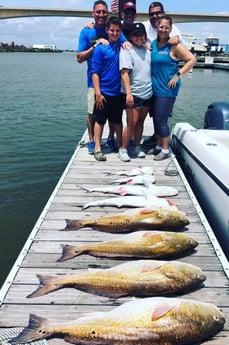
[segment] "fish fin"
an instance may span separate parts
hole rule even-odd
[[[27,296],[27,298],[29,298],[38,297],[49,293],[59,289],[61,286],[62,285],[58,284],[58,279],[57,277],[41,275],[37,275],[38,278],[40,283],[39,287],[32,293]]]
[[[163,304],[158,305],[154,310],[151,317],[152,321],[155,321],[159,319],[169,312],[171,310],[175,307],[173,306],[172,306],[166,303],[161,303]]]
[[[142,215],[151,213],[155,211],[155,208],[145,208],[139,212],[141,213],[139,214],[143,214]]]
[[[77,220],[65,219],[66,224],[65,228],[60,230],[61,231],[70,231],[79,229],[83,227],[80,220]]]
[[[128,194],[128,192],[123,188],[121,188],[119,194],[122,196],[124,196]]]
[[[29,325],[25,328],[22,331],[18,336],[11,339],[10,342],[12,344],[27,343],[35,340],[42,339],[43,339],[49,336],[50,334],[48,331],[48,327],[49,323],[47,319],[39,317],[33,314],[30,314],[29,319]]]
[[[147,231],[149,232],[144,232],[143,235],[143,237],[150,237],[155,236],[161,233],[160,231]]]
[[[75,246],[67,245],[63,245],[62,248],[62,253],[61,257],[57,260],[55,261],[58,262],[62,262],[73,258],[82,254],[84,252],[82,251],[78,251]]]
[[[162,265],[162,263],[160,262],[150,262],[152,263],[147,263],[143,266],[141,271],[144,272],[152,271],[152,270],[160,268]]]
[[[128,179],[126,182],[127,185],[133,185],[134,184],[133,179]]]

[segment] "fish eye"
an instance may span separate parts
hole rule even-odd
[[[216,321],[219,321],[220,319],[217,315],[213,315],[213,319]]]
[[[96,338],[97,334],[95,330],[92,330],[91,332],[91,336],[92,335],[94,339]]]

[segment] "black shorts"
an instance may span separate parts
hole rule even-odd
[[[133,108],[139,108],[144,106],[145,107],[150,107],[151,103],[151,96],[149,99],[145,100],[142,99],[136,96],[133,96],[134,100],[134,103]],[[126,94],[122,94],[123,100],[123,108],[125,109],[127,108],[126,103]]]
[[[118,96],[110,96],[103,94],[106,100],[106,102],[104,102],[104,108],[100,110],[101,109],[96,109],[96,106],[94,106],[94,110],[93,114],[96,122],[102,125],[106,124],[106,120],[109,120],[110,123],[116,124],[120,124],[122,121],[122,115],[123,109],[122,98],[121,94]]]

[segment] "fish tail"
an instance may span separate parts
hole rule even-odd
[[[63,245],[62,248],[62,253],[61,257],[55,262],[62,262],[73,258],[82,254],[84,252],[82,251],[78,251],[75,246],[67,245]]]
[[[83,210],[88,208],[89,207],[91,206],[88,204],[84,204],[86,205],[82,205],[81,208]]]
[[[59,289],[60,288],[60,284],[58,284],[58,278],[51,276],[37,275],[38,278],[40,283],[39,287],[32,293],[27,296],[27,298],[29,298],[38,297],[49,293]]]
[[[50,335],[48,330],[49,324],[48,320],[44,318],[39,317],[33,314],[30,314],[29,321],[29,325],[25,328],[22,331],[18,336],[11,339],[10,342],[12,344],[27,343],[35,340],[47,338]]]
[[[90,188],[84,187],[85,186],[76,185],[77,187],[81,189],[87,191],[85,192],[90,192]]]
[[[70,231],[79,229],[83,227],[83,226],[80,220],[77,220],[65,219],[66,225],[64,229],[61,230],[64,231]]]

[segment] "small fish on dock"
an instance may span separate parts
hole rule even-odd
[[[31,298],[41,296],[60,289],[68,287],[95,294],[111,298],[116,298],[126,296],[137,296],[141,297],[161,295],[166,295],[182,293],[188,290],[198,287],[207,278],[199,267],[189,264],[176,261],[137,260],[125,263],[106,269],[101,269],[89,270],[85,273],[75,275],[51,276],[37,275],[40,282],[38,289],[26,297]]]
[[[178,230],[184,227],[189,224],[189,220],[184,212],[167,208],[160,208],[156,209],[146,208],[135,208],[124,212],[115,214],[111,216],[106,216],[95,219],[88,219],[74,220],[66,219],[66,226],[63,230],[67,231],[76,230],[87,227],[89,227],[95,230],[106,232],[120,233],[141,230],[159,230],[163,229],[172,230]]]
[[[128,177],[116,179],[110,182],[109,184],[121,184],[136,185],[140,184],[141,185],[145,185],[146,182],[153,184],[156,182],[156,179],[154,175],[136,175],[138,176]]]
[[[146,187],[147,186],[135,185],[125,185],[103,186],[99,187],[97,186],[93,187],[77,186],[80,188],[90,193],[95,192],[107,193],[112,194],[118,194],[122,196],[129,195],[138,195],[142,196],[153,195],[159,197],[167,197],[174,196],[178,194],[178,192],[175,188],[168,186],[157,186],[150,183],[150,185]]]
[[[10,341],[11,345],[26,343],[41,339],[47,339],[53,337],[61,337],[68,342],[78,344],[97,345],[117,345],[121,344],[132,345],[183,345],[201,341],[215,335],[224,328],[225,318],[221,312],[214,304],[201,302],[196,300],[175,298],[157,297],[149,297],[142,299],[137,299],[133,301],[127,302],[106,312],[98,311],[82,315],[73,321],[51,322],[48,320],[30,313],[29,323],[27,327],[23,329],[21,333]]]
[[[82,210],[86,209],[90,207],[98,207],[111,206],[120,208],[123,207],[132,207],[136,208],[139,207],[152,208],[156,209],[161,207],[170,209],[177,210],[175,203],[170,200],[157,197],[153,195],[141,196],[137,195],[139,196],[122,196],[103,199],[97,199],[88,203],[87,203],[82,206]]]
[[[95,243],[90,243],[80,246],[62,245],[62,255],[56,262],[62,262],[71,259],[80,255],[85,254],[97,257],[105,257],[118,258],[120,257],[131,258],[154,259],[178,257],[194,250],[198,246],[198,242],[192,237],[183,233],[177,233],[166,231],[136,231],[122,236],[112,240]]]
[[[154,169],[152,167],[146,166],[141,166],[128,170],[124,170],[108,172],[104,173],[107,175],[122,175],[129,176],[146,175],[152,175],[154,173]]]

